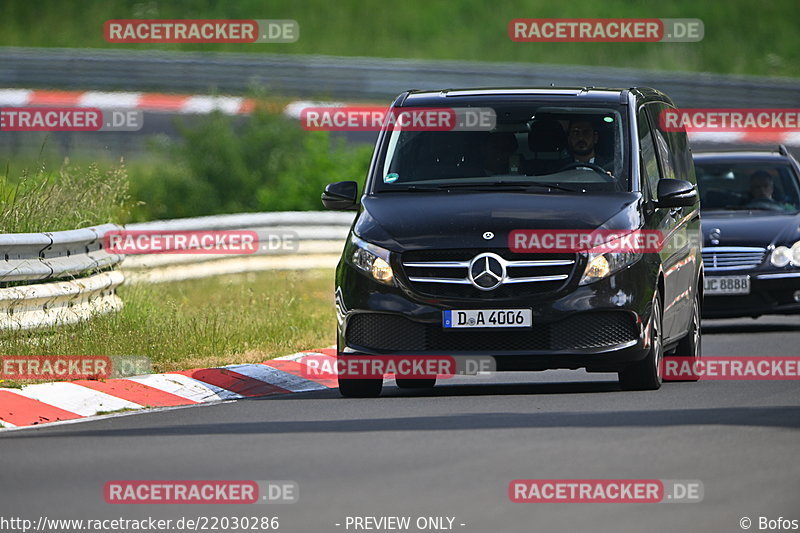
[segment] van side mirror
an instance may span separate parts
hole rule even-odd
[[[695,205],[698,200],[698,196],[696,186],[689,181],[677,179],[664,178],[659,181],[657,187],[657,197],[656,208],[666,208],[689,207]]]
[[[323,205],[328,209],[341,210],[352,210],[357,209],[358,191],[358,184],[354,181],[342,181],[328,184],[323,192],[321,197]]]

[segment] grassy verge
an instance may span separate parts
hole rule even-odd
[[[193,120],[190,124],[178,120],[179,138],[153,140],[148,155],[120,166],[118,161],[76,159],[64,166],[52,146],[53,141],[44,142],[38,154],[22,153],[0,159],[4,175],[0,173],[0,232],[52,231],[108,222],[120,223],[243,212],[301,210],[321,210],[320,195],[326,183],[342,180],[362,180],[368,170],[372,146],[349,146],[325,132],[303,130],[297,120],[260,108],[245,120],[216,113]]]
[[[131,192],[138,204],[133,213],[134,220],[145,220],[257,211],[317,210],[322,208],[319,197],[326,183],[342,180],[361,180],[366,175],[372,153],[372,146],[347,146],[342,139],[334,139],[328,132],[304,131],[298,122],[279,113],[259,109],[243,121],[219,113],[211,114],[188,125],[178,122],[180,139],[166,142],[153,153],[166,164],[151,165],[141,164],[131,168]]]
[[[797,23],[800,7],[796,0],[779,0],[757,3],[747,0],[717,2],[638,0],[575,0],[569,3],[544,0],[511,0],[496,2],[489,0],[409,0],[390,9],[382,2],[366,0],[288,0],[220,2],[212,0],[176,0],[169,2],[133,0],[39,0],[5,0],[0,21],[0,45],[19,46],[80,47],[150,50],[159,49],[251,53],[324,54],[336,55],[600,65],[745,74],[800,76],[800,49],[797,45]],[[705,24],[705,39],[699,43],[514,43],[507,35],[508,22],[516,18],[701,18]],[[296,19],[300,26],[300,40],[290,44],[110,44],[103,39],[103,23],[110,19]]]
[[[328,270],[279,271],[226,276],[164,284],[123,287],[118,291],[126,306],[120,313],[97,317],[87,322],[67,327],[0,334],[0,354],[29,355],[128,355],[147,356],[152,360],[154,373],[239,363],[252,363],[303,350],[325,347],[335,343],[335,315],[333,307],[332,272]],[[18,386],[19,383],[6,381],[1,386]]]
[[[36,168],[23,170],[18,177],[10,175],[9,165],[6,167],[4,175],[0,176],[0,233],[19,233],[67,230],[111,222],[125,222],[132,204],[128,191],[128,178],[125,166],[115,165],[102,169],[93,164],[83,168],[66,163],[57,171],[41,163]]]

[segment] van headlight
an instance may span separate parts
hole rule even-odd
[[[351,238],[352,250],[348,255],[351,263],[358,269],[366,273],[374,280],[389,285],[395,285],[393,271],[390,265],[390,251],[365,241],[353,234]]]
[[[607,277],[635,262],[641,257],[641,253],[627,252],[608,252],[604,253],[588,253],[588,261],[579,285],[585,285]]]
[[[781,268],[790,264],[796,267],[800,267],[800,241],[796,241],[790,248],[785,246],[778,246],[770,253],[770,262],[773,266]]]

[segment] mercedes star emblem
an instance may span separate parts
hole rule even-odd
[[[721,234],[721,230],[718,228],[713,228],[709,234],[710,241],[712,245],[719,245],[720,241]]]
[[[468,278],[472,285],[481,290],[487,291],[495,289],[502,284],[506,276],[506,268],[505,261],[500,257],[493,253],[485,253],[475,256],[470,262],[469,267]]]

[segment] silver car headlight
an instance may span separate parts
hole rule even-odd
[[[780,268],[791,264],[793,266],[800,267],[800,241],[796,241],[791,247],[781,246],[776,247],[770,254],[770,264]]]
[[[395,285],[393,271],[390,265],[390,251],[361,239],[354,234],[351,236],[352,252],[349,256],[350,262],[358,269],[368,274],[373,280],[389,285]]]

